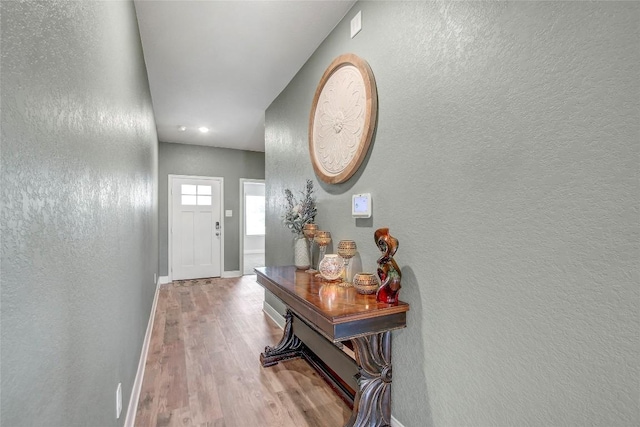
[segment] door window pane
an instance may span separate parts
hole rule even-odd
[[[195,185],[182,184],[181,187],[181,194],[185,195],[196,195],[197,193],[197,186]]]
[[[265,196],[253,196],[247,195],[245,198],[245,225],[246,235],[265,235]]]
[[[181,197],[182,205],[189,205],[212,206],[212,186],[208,185],[197,185],[181,184]]]
[[[212,197],[210,196],[204,196],[198,195],[197,198],[197,205],[204,206],[211,206],[212,202]]]
[[[181,197],[181,201],[182,205],[196,205],[196,196],[194,195],[182,195]]]
[[[200,195],[211,195],[212,193],[212,191],[211,186],[207,185],[198,185],[197,188],[197,194]]]

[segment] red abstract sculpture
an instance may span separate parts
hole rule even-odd
[[[382,228],[375,231],[374,237],[376,244],[382,253],[382,255],[378,260],[378,264],[377,273],[381,281],[381,285],[376,294],[376,300],[380,302],[397,305],[399,300],[399,291],[401,287],[401,273],[397,264],[393,258],[398,248],[398,240],[391,236],[388,228]]]

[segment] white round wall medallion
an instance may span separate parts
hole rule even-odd
[[[370,67],[366,61],[353,54],[345,54],[336,58],[325,71],[316,90],[310,114],[309,129],[309,152],[314,169],[319,178],[328,183],[335,184],[348,180],[359,168],[366,155],[372,139],[376,122],[377,110],[377,92],[375,80]]]

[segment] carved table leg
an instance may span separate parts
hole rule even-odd
[[[377,427],[390,426],[391,408],[391,386],[392,376],[391,353],[391,331],[383,333],[352,339],[359,373],[357,375],[358,389],[355,396],[352,415],[345,427]]]
[[[265,347],[265,351],[260,356],[260,361],[263,367],[271,366],[276,364],[280,361],[294,358],[301,357],[305,345],[293,333],[292,325],[293,315],[291,311],[287,309],[285,316],[286,323],[281,341],[274,347],[269,346]]]

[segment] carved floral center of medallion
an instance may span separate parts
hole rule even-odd
[[[333,128],[336,133],[340,133],[342,130],[344,126],[344,116],[342,112],[340,110],[334,119],[334,123]]]

